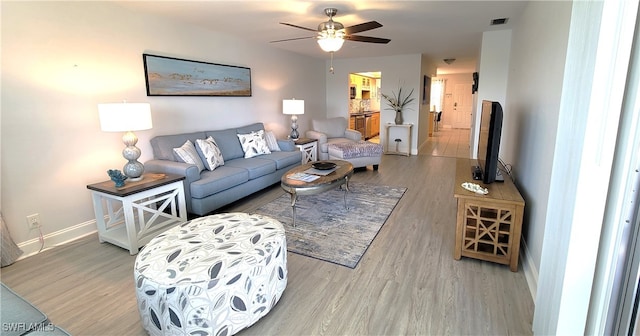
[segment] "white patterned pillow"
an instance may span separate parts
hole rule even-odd
[[[193,143],[188,139],[181,147],[177,148],[173,148],[174,154],[179,161],[184,163],[195,164],[198,168],[200,172],[205,169],[201,159],[200,159]]]
[[[275,151],[281,151],[281,149],[280,149],[274,133],[271,131],[267,131],[264,133],[264,137],[268,147],[272,152]]]
[[[249,134],[239,134],[237,135],[240,141],[243,150],[245,154],[244,157],[249,158],[264,154],[270,154],[271,152],[264,138],[264,132],[265,131],[261,130],[256,132],[252,132]]]
[[[224,160],[221,152],[218,146],[213,137],[210,136],[206,139],[196,139],[196,149],[205,166],[208,170],[212,171],[219,166],[224,165]]]

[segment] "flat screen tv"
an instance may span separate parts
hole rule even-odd
[[[479,180],[486,184],[489,184],[497,181],[501,183],[504,179],[498,167],[499,159],[499,152],[502,126],[503,116],[503,111],[499,102],[484,100],[482,101],[481,120],[479,130],[479,137],[477,151],[477,166],[473,167],[473,178]]]

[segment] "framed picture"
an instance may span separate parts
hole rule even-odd
[[[147,54],[143,54],[143,58],[147,93],[147,96],[234,96],[247,97],[251,96],[251,77],[250,68],[245,67],[217,64]]]
[[[425,75],[423,77],[423,85],[422,100],[422,104],[424,105],[428,105],[430,104],[431,86],[431,78]]]

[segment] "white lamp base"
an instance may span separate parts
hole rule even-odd
[[[123,170],[123,174],[128,177],[128,181],[138,181],[142,179],[142,175],[144,171],[144,165],[137,160],[141,155],[141,150],[135,146],[138,140],[134,133],[128,131],[123,137],[123,141],[126,146],[123,150],[122,154],[124,158],[129,161],[124,165]]]

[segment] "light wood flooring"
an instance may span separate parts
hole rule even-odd
[[[288,285],[280,301],[270,313],[240,335],[530,335],[534,307],[523,272],[510,272],[508,266],[464,258],[458,261],[453,259],[456,203],[452,195],[455,170],[455,158],[429,155],[406,156],[384,155],[378,171],[368,170],[354,173],[353,181],[408,187],[406,192],[355,270],[295,254],[288,253]],[[46,313],[52,322],[64,328],[74,335],[144,335],[137,311],[132,270],[135,258],[125,250],[108,244],[100,244],[95,234],[25,259],[0,270],[1,280]],[[252,208],[283,193],[277,185],[224,209],[224,211],[241,211]],[[429,151],[452,153],[445,144],[435,142]]]
[[[451,157],[470,158],[469,138],[470,134],[470,129],[441,129],[436,132],[434,132],[432,137],[429,137],[428,141],[419,150],[419,155],[425,155]]]

